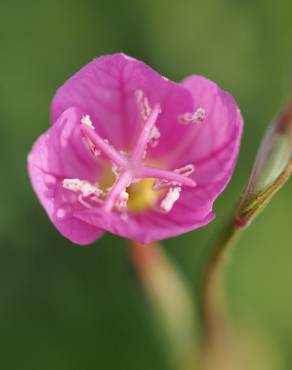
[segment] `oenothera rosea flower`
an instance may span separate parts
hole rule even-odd
[[[121,53],[97,58],[84,67],[60,87],[53,100],[51,108],[51,126],[34,144],[28,159],[29,174],[34,190],[54,225],[66,237],[77,244],[88,244],[99,238],[106,231],[143,243],[175,236],[205,225],[214,219],[213,203],[231,178],[238,154],[243,122],[238,108],[232,97],[208,79],[198,76],[190,76],[180,83],[175,83],[160,75],[142,62]]]

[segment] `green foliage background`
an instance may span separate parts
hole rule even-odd
[[[67,0],[11,1],[3,0],[0,5],[0,139],[1,190],[0,221],[0,361],[2,369],[71,370],[108,369],[147,370],[168,370],[168,365],[160,351],[156,329],[151,323],[151,312],[137,282],[129,261],[126,243],[120,238],[107,235],[92,246],[82,247],[72,245],[58,234],[37,202],[29,183],[26,170],[26,159],[32,143],[49,125],[49,103],[56,89],[71,75],[94,57],[104,54],[121,51],[141,59],[164,75],[177,81],[189,74],[202,74],[212,79],[234,95],[240,106],[245,119],[245,130],[238,167],[229,187],[216,204],[217,220],[203,229],[164,242],[165,249],[193,283],[196,279],[195,268],[200,251],[210,236],[221,224],[246,183],[257,147],[268,123],[280,107],[291,87],[292,65],[292,1],[256,0],[180,0],[127,0],[121,1]],[[233,315],[236,320],[251,322],[266,332],[281,350],[288,367],[292,369],[292,268],[292,183],[291,181],[245,234],[234,255],[228,275],[228,289]]]

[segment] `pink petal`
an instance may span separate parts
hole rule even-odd
[[[205,201],[213,202],[216,198],[224,189],[231,178],[239,150],[243,125],[243,121],[239,110],[232,96],[218,87],[215,83],[201,76],[192,76],[181,82],[192,94],[194,103],[193,112],[200,107],[205,108],[206,116],[205,120],[193,125],[188,125],[189,131],[188,135],[184,141],[184,145],[179,147],[173,155],[173,161],[172,166],[180,167],[186,164],[192,163],[195,167],[195,172],[190,176],[197,182],[197,187],[192,190],[192,196],[202,198],[203,203]]]
[[[81,114],[74,107],[64,112],[53,126],[35,142],[28,158],[28,165],[29,175],[34,189],[41,203],[51,220],[59,231],[66,237],[72,241],[79,244],[88,244],[99,238],[103,233],[103,231],[74,217],[74,209],[80,207],[76,200],[76,195],[67,190],[62,187],[62,180],[65,178],[81,178],[91,181],[97,176],[99,170],[96,164],[91,158],[83,143],[80,133],[80,124]]]
[[[126,218],[117,213],[106,213],[101,209],[90,209],[76,210],[75,217],[99,228],[102,228],[114,234],[146,244],[156,240],[160,240],[174,236],[177,236],[205,225],[214,219],[214,215],[210,212],[210,208],[208,205],[201,208],[197,207],[196,211],[192,210],[191,215],[193,217],[188,217],[188,213],[186,213],[187,207],[181,207],[177,213],[172,211],[168,214],[162,213],[163,212],[151,211],[145,212],[135,215],[131,214]]]
[[[178,84],[168,80],[140,61],[121,54],[115,54],[95,59],[84,67],[68,80],[58,90],[52,102],[51,113],[53,123],[63,111],[72,106],[79,108],[84,115],[89,114],[97,131],[103,138],[107,139],[118,149],[127,150],[132,147],[142,127],[137,105],[135,92],[142,89],[152,108],[156,102],[160,104],[164,114],[159,117],[158,126],[161,126],[162,136],[161,144],[157,154],[164,150],[167,133],[175,128],[178,133],[184,129],[177,125],[177,115],[191,109],[191,96],[189,92]]]

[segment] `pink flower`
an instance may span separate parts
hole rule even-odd
[[[230,180],[235,164],[239,148],[243,122],[238,108],[232,97],[212,82],[200,76],[191,76],[178,84],[168,80],[141,62],[122,54],[116,54],[95,59],[70,78],[57,92],[52,102],[51,115],[52,125],[34,144],[28,159],[29,174],[34,190],[54,225],[66,237],[77,244],[88,244],[99,238],[106,231],[143,243],[175,236],[205,225],[215,218],[211,206]]]

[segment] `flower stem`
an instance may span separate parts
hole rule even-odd
[[[177,370],[196,370],[198,367],[197,344],[198,340],[197,334],[196,311],[191,298],[191,290],[184,277],[179,270],[163,251],[157,242],[148,245],[144,245],[134,242],[130,242],[130,255],[133,265],[138,276],[142,287],[152,310],[152,317],[155,325],[154,329],[161,340],[162,348],[165,350],[166,358],[169,362],[170,368]]]
[[[224,225],[212,246],[212,249],[204,265],[204,269],[201,282],[201,309],[203,330],[203,334],[205,342],[211,342],[217,334],[218,332],[225,333],[227,329],[226,311],[223,287],[222,286],[223,274],[230,258],[231,251],[241,232],[241,228],[237,226],[235,219],[232,216],[229,221]]]

